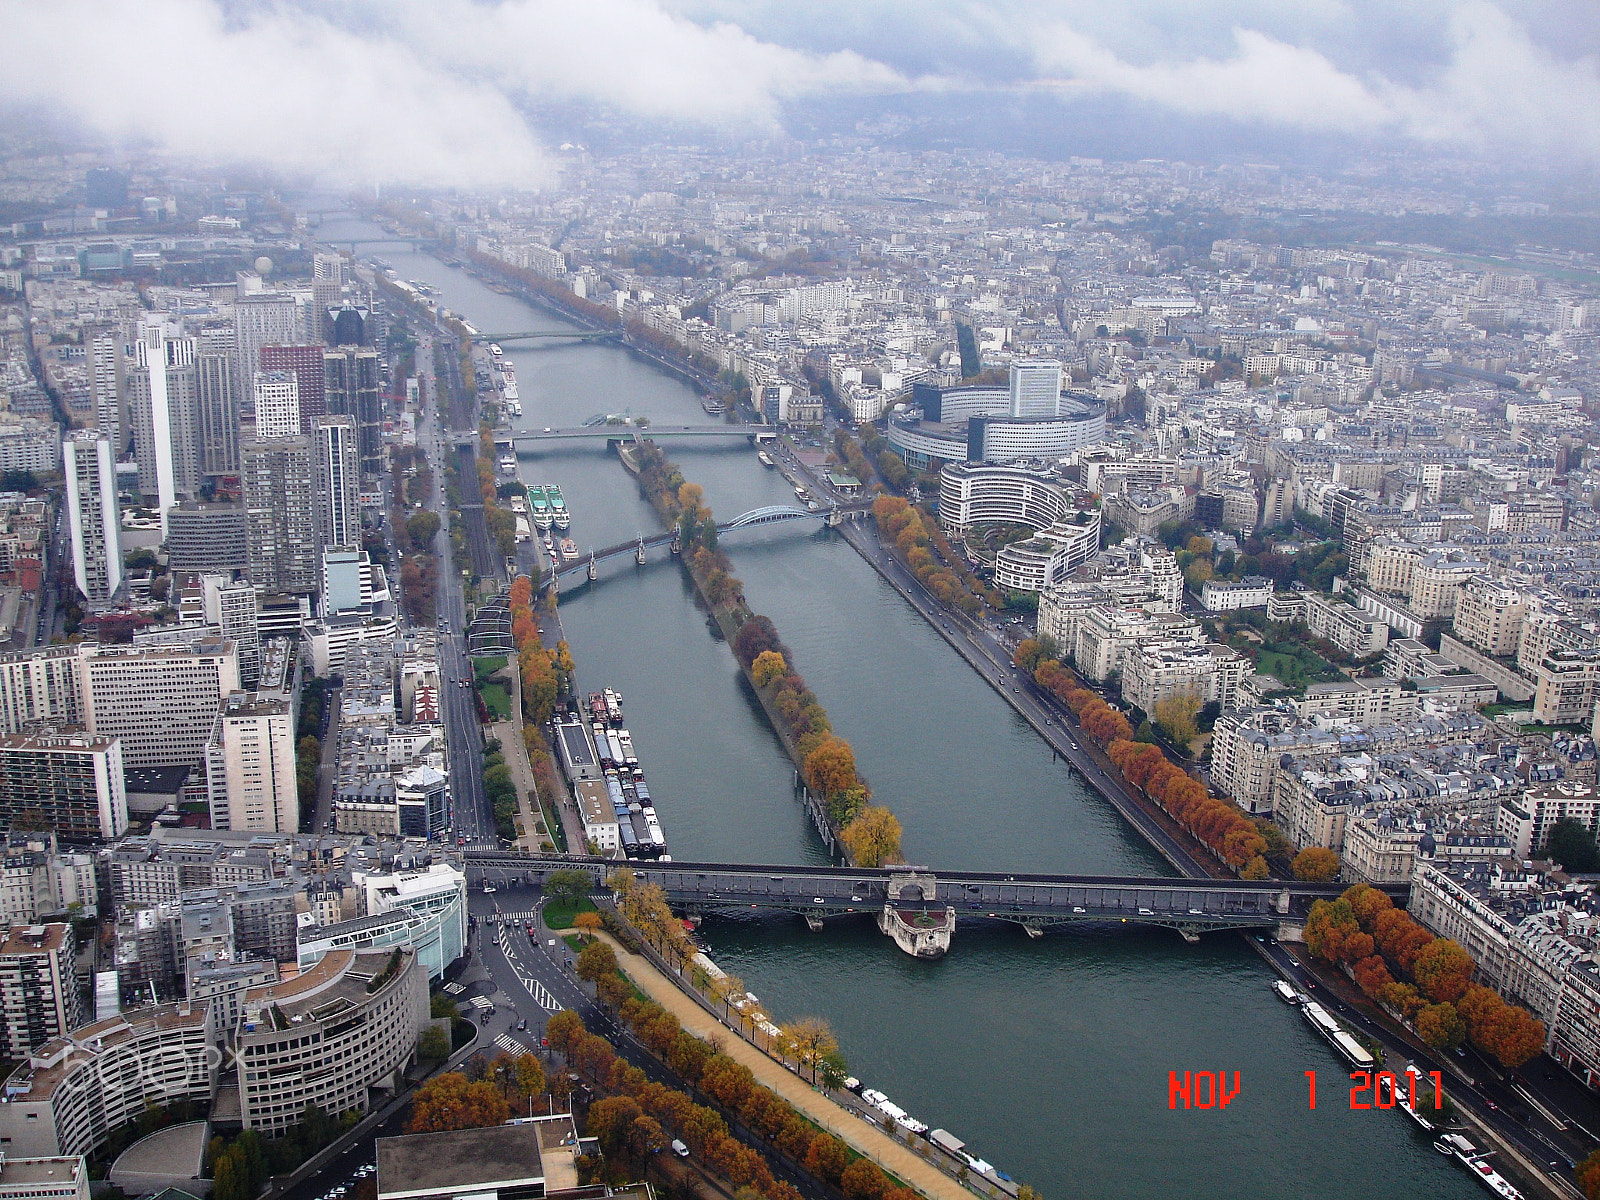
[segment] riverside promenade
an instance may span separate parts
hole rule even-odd
[[[804,1080],[738,1036],[728,1037],[729,1030],[680,989],[675,983],[642,956],[631,953],[608,934],[598,934],[614,949],[619,967],[649,997],[673,1014],[684,1029],[703,1040],[714,1041],[726,1054],[751,1070],[758,1083],[772,1090],[817,1125],[933,1200],[974,1200],[974,1194],[916,1154],[913,1150],[817,1091]]]

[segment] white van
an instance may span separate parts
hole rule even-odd
[[[687,1158],[690,1154],[689,1147],[681,1140],[675,1139],[670,1143],[670,1147],[674,1154],[682,1158]]]

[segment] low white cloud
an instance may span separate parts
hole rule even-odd
[[[111,137],[148,140],[174,155],[228,162],[263,162],[342,183],[400,180],[422,182],[536,184],[550,177],[546,159],[508,99],[496,89],[442,72],[396,40],[346,31],[309,14],[272,10],[230,24],[211,0],[142,0],[136,3],[96,3],[92,0],[4,0],[0,12],[8,43],[7,66],[0,74],[0,101],[43,107]]]
[[[1339,66],[1328,54],[1247,28],[1233,28],[1233,55],[1132,61],[1063,21],[1046,24],[1030,42],[1039,85],[1074,94],[1116,94],[1189,116],[1213,116],[1269,128],[1408,139],[1483,153],[1519,153],[1543,159],[1600,160],[1600,74],[1592,57],[1564,59],[1533,40],[1526,27],[1484,0],[1451,5],[1435,65],[1413,70],[1407,83],[1377,70],[1357,71]]]
[[[7,33],[7,68],[0,72],[0,103],[42,107],[108,136],[152,141],[170,153],[214,160],[265,162],[344,184],[393,181],[461,185],[537,185],[551,179],[550,162],[518,110],[524,100],[574,101],[646,118],[722,128],[772,131],[784,100],[834,89],[862,92],[908,86],[898,72],[851,51],[810,54],[760,40],[728,22],[701,24],[666,11],[657,0],[391,0],[387,2],[227,4],[219,0],[0,0],[0,25]]]

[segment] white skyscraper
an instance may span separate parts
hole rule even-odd
[[[115,469],[111,438],[103,431],[88,429],[69,432],[63,444],[63,462],[75,581],[80,592],[92,606],[108,602],[119,588],[123,577]]]
[[[165,537],[167,510],[177,503],[181,465],[186,475],[191,473],[183,459],[192,457],[192,422],[185,419],[193,403],[193,370],[195,344],[192,338],[173,337],[158,319],[143,325],[136,347],[137,365],[142,371],[147,397],[141,397],[139,459],[153,459],[157,501]],[[172,378],[175,371],[184,373],[184,385]]]
[[[342,415],[317,418],[313,435],[314,473],[320,545],[325,548],[358,548],[361,543],[361,521],[359,503],[359,457],[357,428],[352,417]]]
[[[301,432],[301,425],[298,379],[293,372],[284,370],[257,371],[254,376],[254,384],[257,438],[269,439],[295,436]]]
[[[122,372],[120,339],[113,330],[104,330],[93,337],[89,349],[95,417],[96,425],[110,438],[114,457],[119,456],[126,447],[127,438],[126,419],[122,407],[121,381]]]
[[[1058,416],[1062,380],[1062,363],[1054,360],[1025,360],[1012,363],[1010,370],[1010,409],[1012,417]]]
[[[213,828],[235,831],[295,832],[299,825],[293,713],[288,700],[258,697],[252,693],[236,692],[223,700],[207,750],[207,771]]]
[[[206,623],[219,627],[223,638],[234,641],[237,650],[240,681],[244,688],[254,688],[259,680],[261,665],[261,643],[256,592],[252,584],[244,580],[235,581],[228,575],[208,574],[201,577],[203,610]]]

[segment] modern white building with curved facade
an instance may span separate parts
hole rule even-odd
[[[43,1156],[93,1154],[113,1132],[141,1116],[148,1106],[184,1101],[206,1102],[212,1098],[218,1061],[210,1003],[156,1005],[84,1025],[37,1048],[6,1080],[4,1099],[0,1104],[0,1142],[7,1156]]]
[[[1071,488],[1047,473],[1024,467],[967,462],[947,465],[941,472],[939,512],[941,524],[951,538],[965,538],[972,527],[987,524],[1022,524],[1038,531],[1035,537],[1006,546],[997,553],[993,583],[1000,589],[1037,593],[1064,580],[1074,569],[1096,555],[1100,544],[1101,512],[1080,502]]]
[[[466,950],[468,920],[465,875],[444,863],[423,870],[382,875],[355,874],[355,882],[364,892],[367,915],[329,925],[302,924],[298,935],[297,958],[301,971],[312,967],[332,950],[379,949],[407,946],[415,950],[427,974],[436,981]]]
[[[235,1039],[243,1126],[273,1138],[298,1123],[307,1105],[315,1104],[329,1114],[366,1113],[375,1100],[392,1096],[415,1053],[419,1036],[429,1019],[428,974],[414,951],[406,947],[389,950],[331,950],[312,968],[293,979],[248,990]]]
[[[931,469],[938,463],[967,462],[1007,462],[1031,458],[1062,458],[1105,441],[1106,417],[1104,405],[1095,400],[1063,400],[1060,415],[1016,418],[1005,415],[975,415],[959,421],[932,421],[912,413],[890,417],[885,434],[889,443],[913,469]]]

